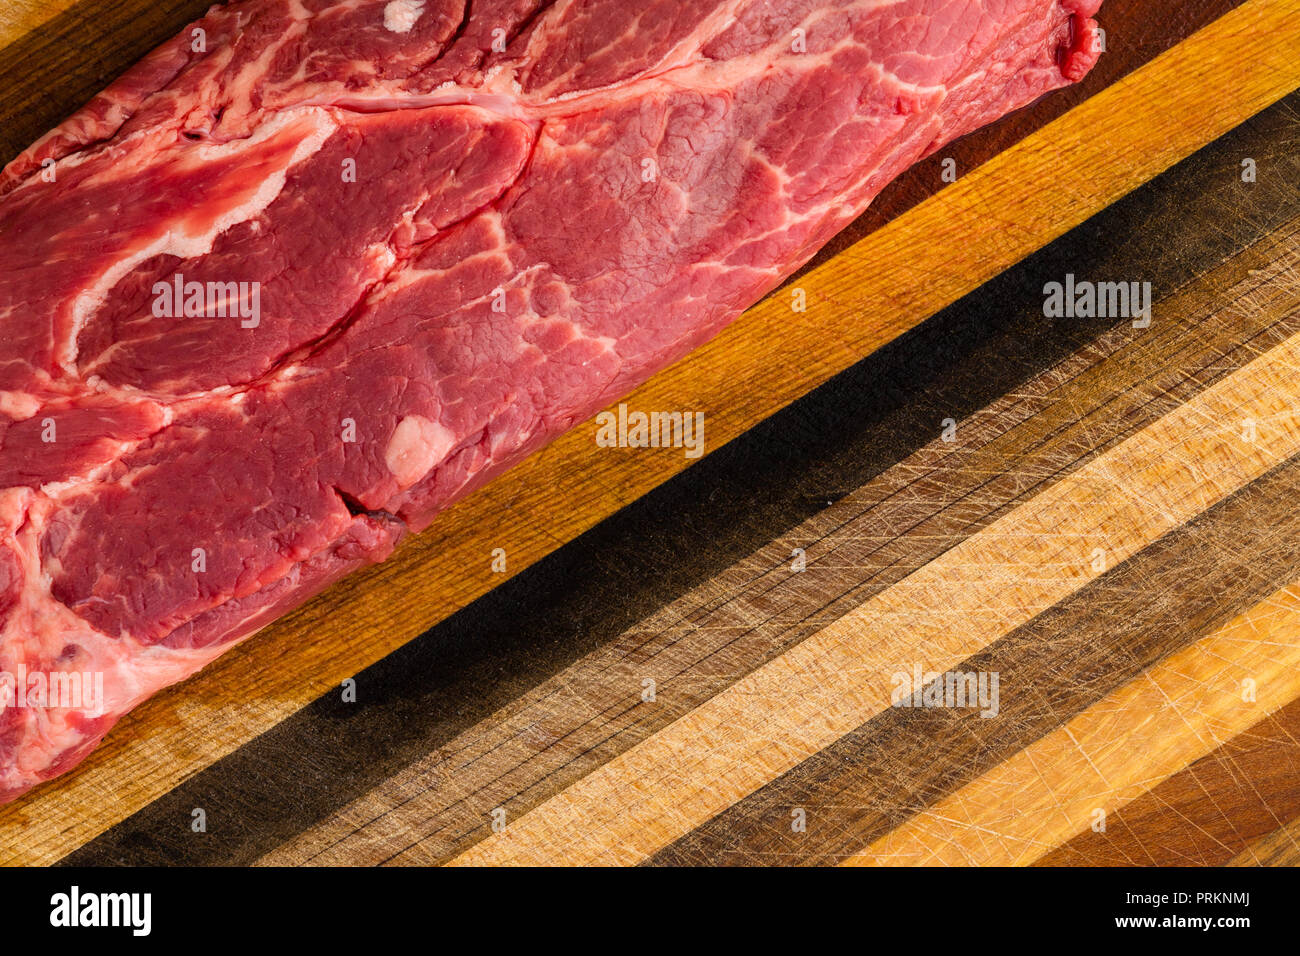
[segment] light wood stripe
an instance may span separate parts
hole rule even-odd
[[[623,864],[638,862],[846,734],[889,705],[891,674],[909,671],[916,660],[928,671],[943,672],[1070,594],[1105,570],[1090,560],[1095,548],[1102,548],[1111,567],[1300,451],[1300,409],[1293,400],[1295,371],[1300,365],[1300,336],[1295,336],[1097,459],[671,725],[556,796],[457,859],[458,863]],[[1245,419],[1258,423],[1257,442],[1241,439]]]
[[[427,864],[451,858],[487,835],[489,810],[503,806],[514,819],[723,690],[726,686],[926,563],[1053,482],[1300,330],[1300,289],[1286,290],[1280,280],[1300,263],[1300,222],[1293,221],[1158,304],[1159,321],[1141,334],[1125,326],[1108,332],[976,414],[962,426],[958,444],[935,443],[917,452],[801,525],[672,603],[475,726],[440,744],[329,818],[261,857],[272,864]],[[672,862],[709,862],[725,844],[728,859],[747,858],[745,813],[728,812],[689,834]],[[741,804],[757,808],[765,795],[779,804],[816,805],[817,795],[765,788]],[[833,812],[797,843],[796,857],[838,834]],[[797,768],[817,776],[816,763],[844,767],[849,758],[838,753],[854,734]],[[659,696],[653,705],[636,704],[645,677],[655,679]],[[806,548],[806,572],[792,576],[788,563],[793,547]],[[873,839],[844,834],[840,858]],[[1101,632],[1090,641],[1101,655],[1114,635]],[[954,377],[987,360],[987,355],[952,368]],[[1108,587],[1132,588],[1132,567]],[[1026,744],[1068,718],[1072,710],[1025,739]],[[1060,646],[1063,657],[1078,637],[1076,624]],[[1045,682],[1069,679],[1046,663]],[[859,798],[876,807],[884,794],[873,791]],[[937,763],[972,758],[934,753]],[[1134,261],[1135,274],[1148,275],[1149,264]],[[961,737],[978,749],[978,730]],[[1193,629],[1173,649],[1205,633]],[[1107,613],[1124,613],[1106,597]]]
[[[77,5],[81,0],[6,0],[0,11],[0,46],[23,36],[67,10]]]
[[[947,797],[845,861],[845,865],[1026,865],[1092,825],[1094,810],[1111,814],[1300,695],[1300,586],[1293,583],[1207,637],[1166,660],[975,781]],[[1243,681],[1257,682],[1257,701],[1243,701]]]
[[[1106,831],[1084,830],[1034,861],[1034,866],[1227,866],[1233,857],[1258,849],[1261,855],[1256,862],[1277,865],[1288,842],[1292,853],[1300,850],[1300,843],[1289,840],[1285,822],[1300,817],[1300,701],[1300,697],[1230,738],[1223,744],[1108,816]],[[1299,487],[1293,486],[1286,502],[1292,507]],[[1287,534],[1288,544],[1297,538],[1294,529]],[[1299,512],[1279,519],[1291,522]],[[1253,568],[1240,577],[1254,577]],[[1296,460],[1280,471],[1290,471]]]
[[[1290,53],[1295,41],[1294,0],[1252,0],[799,280],[809,292],[810,311],[793,315],[784,296],[760,304],[713,342],[641,389],[631,402],[645,408],[689,407],[707,413],[712,447],[724,443],[1292,90],[1300,85],[1300,64]],[[391,564],[358,576],[270,629],[265,637],[227,656],[185,687],[157,698],[136,711],[76,775],[0,811],[0,862],[51,862],[289,715],[502,581],[488,571],[491,548],[505,547],[515,573],[686,467],[682,457],[599,454],[584,426],[444,516],[431,533],[409,543]],[[1187,118],[1174,129],[1155,130],[1140,118],[1155,108]],[[1232,98],[1222,96],[1223,75],[1236,76]],[[1027,189],[1027,183],[1052,183],[1049,190]],[[1236,65],[1249,59],[1253,68],[1243,74]],[[583,506],[555,508],[556,500]]]
[[[1300,514],[1293,506],[1300,489],[1300,457],[1293,458],[1167,535],[1095,581],[962,663],[961,671],[1001,674],[997,719],[982,719],[967,708],[889,709],[653,856],[654,865],[837,863],[877,841],[915,815],[976,780],[1109,695],[1267,598],[1283,582],[1300,580],[1300,552],[1291,545],[1300,533]],[[1265,733],[1288,740],[1277,715],[1295,714],[1288,727],[1300,733],[1300,705],[1297,701],[1109,819],[1109,834],[1083,833],[1037,863],[1112,864],[1153,857],[1162,863],[1213,862],[1216,847],[1242,846],[1241,834],[1258,835],[1300,809],[1300,788],[1291,797],[1277,793],[1300,772],[1300,753],[1280,742],[1271,755],[1249,745]],[[1144,734],[1134,733],[1126,752],[1135,763],[1145,759]],[[796,807],[806,812],[806,830],[792,833],[791,814]],[[1016,802],[1010,787],[995,796],[1000,803]]]

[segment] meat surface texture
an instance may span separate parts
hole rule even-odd
[[[951,140],[1082,76],[1093,65],[1096,0],[252,0],[214,8],[0,172],[0,675],[51,675],[48,696],[18,705],[16,677],[0,688],[0,799],[9,800],[81,761],[123,714],[359,566],[385,559],[402,536],[707,340],[799,267],[908,166]],[[102,699],[55,707],[54,675],[102,675]]]

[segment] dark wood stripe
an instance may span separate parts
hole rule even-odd
[[[1300,534],[1300,514],[1293,506],[1300,489],[1300,458],[1295,458],[1182,528],[1160,540],[1073,597],[964,662],[957,670],[1000,674],[1000,713],[986,720],[970,709],[891,709],[656,855],[657,865],[835,863],[873,842],[913,815],[982,775],[1165,657],[1209,633],[1277,590],[1279,582],[1300,580],[1300,554],[1292,544]],[[792,833],[791,814],[796,807],[807,812],[807,832]],[[1253,781],[1259,766],[1241,769]]]
[[[1041,317],[1041,284],[1064,274],[1150,276],[1158,293],[1173,289],[1283,221],[1279,190],[1297,157],[1276,145],[1292,131],[1293,106],[1269,111],[751,432],[359,677],[361,707],[342,706],[332,694],[226,758],[68,858],[75,863],[245,862],[260,856],[420,758],[591,651],[604,647],[635,660],[673,645],[663,632],[626,632],[669,598],[707,581],[853,489],[861,488],[932,438],[944,417],[966,418],[1074,351],[1091,349],[1074,364],[1076,380],[1053,379],[1033,397],[1009,401],[997,423],[975,424],[1001,455],[1028,455],[1021,477],[972,486],[969,477],[994,466],[977,451],[951,455],[942,472],[957,481],[942,500],[901,509],[887,496],[908,485],[891,477],[879,483],[874,515],[898,531],[929,518],[929,544],[893,550],[878,537],[861,577],[837,581],[832,568],[802,594],[788,590],[765,597],[781,619],[738,642],[716,632],[728,650],[710,658],[711,644],[699,645],[694,664],[685,663],[680,684],[650,718],[631,714],[627,699],[595,708],[591,726],[574,728],[587,743],[570,756],[556,747],[531,783],[513,792],[512,815],[645,735],[907,570],[984,524],[1001,508],[1132,429],[1241,362],[1246,353],[1229,349],[1223,326],[1211,323],[1189,336],[1181,362],[1187,372],[1153,384],[1148,396],[1068,430],[1073,418],[1104,401],[1111,384],[1089,380],[1089,368],[1102,357],[1127,384],[1150,378],[1128,331],[1105,336],[1102,321],[1046,322]],[[466,797],[442,827],[439,854],[475,841],[495,791]],[[1217,230],[1207,237],[1185,217],[1185,196],[1197,192],[1211,210],[1253,204],[1241,231]],[[732,576],[709,599],[688,608],[692,622],[727,619],[730,601],[746,588]],[[1264,178],[1247,194],[1228,174],[1244,149],[1260,157]],[[1176,260],[1149,246],[1137,223],[1190,251]],[[220,825],[201,838],[189,833],[189,812],[199,805]],[[1098,234],[1123,238],[1109,255],[1099,253]],[[1173,328],[1159,323],[1147,334],[1169,341]],[[782,543],[772,563],[784,563],[790,544]],[[741,582],[762,568],[743,566]],[[962,447],[982,443],[968,433]]]
[[[1284,707],[1108,817],[1105,833],[1086,831],[1039,859],[1039,866],[1221,866],[1238,854],[1264,862],[1279,856],[1293,856],[1299,846],[1296,831],[1283,826],[1300,816],[1300,699]],[[1276,833],[1279,838],[1249,854],[1253,842]],[[1270,514],[1261,514],[1261,528]]]
[[[1179,534],[1189,542],[1176,554],[1163,543],[998,645],[993,656],[962,669],[997,671],[1021,688],[1004,720],[985,722],[947,711],[891,711],[721,815],[656,856],[657,863],[834,862],[850,854],[1060,724],[1149,663],[1205,633],[1212,615],[1247,606],[1300,574],[1286,547],[1267,566],[1259,551],[1277,548],[1273,519],[1294,521],[1289,511],[1294,489],[1284,485],[1258,512],[1235,505],[1201,530]],[[1100,363],[1090,373],[1115,396],[1088,409],[1065,389],[1058,399],[1082,412],[1077,425],[1061,424],[1046,409],[1017,432],[1045,426],[1059,452],[1074,450],[1077,434],[1097,442],[1156,408],[1181,404],[1206,372],[1213,376],[1244,363],[1300,328],[1295,289],[1282,272],[1284,315],[1262,315],[1267,297],[1249,281],[1233,291],[1241,301],[1223,301],[1218,293],[1255,269],[1263,270],[1278,253],[1278,236],[1212,273],[1159,311],[1168,335],[1152,334]],[[1149,655],[1131,658],[1132,621],[1163,607],[1166,615],[1148,620]],[[1007,450],[1000,480],[1026,480],[1020,469],[1037,470],[1032,454]],[[815,831],[792,833],[789,814],[795,806],[819,816]],[[1226,361],[1215,355],[1215,335],[1237,344]],[[1230,590],[1237,575],[1249,578],[1256,587]],[[953,481],[948,477],[925,495],[938,498]],[[1250,322],[1275,323],[1262,333]],[[1180,595],[1178,605],[1165,608],[1174,593]],[[1300,212],[1293,190],[1288,207]],[[1185,308],[1178,323],[1168,313]],[[1298,226],[1293,221],[1286,231],[1293,238]],[[1238,498],[1258,499],[1259,489]],[[1275,576],[1258,576],[1265,565]]]
[[[814,537],[783,539],[723,576],[723,583],[622,637],[612,659],[563,676],[553,701],[542,698],[500,729],[486,730],[474,744],[480,755],[452,751],[437,766],[456,781],[452,788],[433,784],[410,796],[396,814],[377,808],[374,820],[356,819],[366,832],[344,846],[329,846],[323,861],[426,862],[444,857],[485,834],[488,810],[503,804],[513,818],[539,799],[637,742],[760,664],[945,550],[1044,484],[1175,405],[1296,329],[1296,322],[1274,324],[1276,317],[1255,312],[1244,327],[1235,313],[1177,324],[1165,320],[1150,336],[1134,337],[1127,331],[1100,338],[1054,374],[1017,390],[1016,398],[962,432],[962,450],[935,463],[914,459],[854,494],[852,513],[837,505],[819,516]],[[641,672],[676,673],[674,687],[660,681],[660,701],[651,715],[629,693]],[[513,764],[499,752],[518,744],[510,735],[529,719],[557,744],[541,753],[521,746]],[[784,567],[794,544],[807,547],[811,566],[805,574],[791,577]],[[1218,278],[1230,282],[1268,257],[1264,253],[1224,267]],[[465,777],[475,763],[493,768],[482,786]],[[564,712],[565,697],[583,701],[582,720]],[[421,818],[410,829],[397,822],[410,814]],[[439,795],[442,790],[460,790],[451,804]],[[1093,413],[1074,421],[1090,403],[1097,403]],[[1114,348],[1103,368],[1090,366]],[[1110,400],[1114,391],[1126,391],[1123,403]]]

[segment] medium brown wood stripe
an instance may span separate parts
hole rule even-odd
[[[1187,535],[1179,551],[1151,548],[1115,574],[1005,640],[974,669],[1001,672],[1011,705],[998,722],[971,721],[950,712],[896,711],[868,725],[672,845],[654,859],[662,863],[835,862],[977,773],[1049,730],[1104,691],[1106,684],[1203,633],[1207,613],[1225,613],[1232,603],[1252,600],[1247,582],[1266,594],[1280,581],[1300,577],[1286,549],[1269,565],[1260,556],[1291,523],[1291,502],[1300,488],[1285,486],[1260,506],[1254,499],[1225,510],[1209,530]],[[1088,371],[1098,391],[1115,395],[1081,416],[1077,431],[1101,438],[1142,410],[1184,400],[1201,367],[1225,371],[1216,351],[1204,349],[1219,336],[1242,342],[1238,351],[1254,355],[1295,330],[1300,317],[1300,220],[1295,220],[1249,252],[1200,278],[1191,288],[1157,310],[1167,337],[1149,336]],[[795,807],[818,816],[815,830],[792,832],[788,816]],[[1070,428],[1040,415],[1032,423],[1046,425],[1068,451],[1074,443]],[[1023,478],[1019,449],[1005,449],[1007,479]],[[1080,406],[1079,390],[1056,396],[1058,403]],[[1257,535],[1256,523],[1274,529],[1274,537]],[[1184,322],[1169,322],[1170,312],[1182,313]],[[1135,659],[1136,645],[1144,646],[1147,655]],[[1016,692],[1006,683],[1014,673]]]
[[[631,400],[642,408],[696,408],[708,414],[713,443],[725,442],[1180,159],[1300,85],[1300,64],[1291,57],[1293,4],[1280,0],[1253,0],[863,241],[854,256],[873,265],[865,275],[848,257],[827,263],[801,279],[815,307],[793,318],[784,300],[770,299],[684,362],[659,376]],[[611,456],[597,453],[581,428],[443,518],[434,533],[412,541],[389,565],[358,576],[269,630],[265,638],[227,656],[183,689],[156,698],[138,710],[76,774],[0,811],[0,829],[24,837],[0,841],[0,861],[48,863],[265,730],[502,580],[487,570],[492,547],[506,547],[516,572],[686,466],[679,458]],[[1224,103],[1219,80],[1248,56],[1255,65]],[[1140,120],[1154,105],[1181,119],[1175,128],[1155,130]],[[1024,182],[1057,182],[1053,194],[1024,189]],[[257,687],[254,695],[230,695],[230,687]],[[1108,138],[1071,134],[1107,127]],[[995,220],[986,213],[995,207],[1007,211]],[[784,358],[799,353],[797,367]]]
[[[657,865],[829,863],[841,862],[917,813],[987,773],[1122,685],[1138,679],[1162,659],[1223,626],[1230,618],[1269,597],[1279,581],[1300,581],[1300,514],[1293,505],[1300,492],[1300,458],[1296,458],[1155,543],[1094,583],[961,664],[958,671],[998,675],[998,710],[991,718],[978,717],[978,707],[912,709],[892,708],[655,856]],[[1016,789],[979,791],[992,807],[1015,806],[1015,817],[997,821],[1014,834],[1036,832],[1038,807],[1021,807]],[[1110,741],[1131,741],[1130,759],[1140,764],[1146,751],[1145,710],[1131,712],[1131,728],[1112,722]],[[792,814],[802,810],[806,829],[792,828]],[[918,655],[916,665],[929,672],[931,663]],[[1246,720],[1256,720],[1260,711],[1251,705]],[[1090,787],[1090,774],[1074,778]],[[1055,807],[1040,811],[1055,817]]]
[[[1300,866],[1300,816],[1285,825],[1254,841],[1224,865],[1233,867],[1252,866],[1280,866],[1293,867]]]
[[[1173,866],[1221,866],[1241,853],[1269,857],[1273,848],[1251,850],[1252,841],[1273,835],[1284,840],[1292,851],[1300,845],[1283,824],[1300,816],[1300,700],[1294,701],[1244,731],[1109,816],[1105,832],[1084,831],[1038,860],[1038,866],[1113,866],[1136,865]],[[1213,739],[1223,739],[1229,728],[1212,726]],[[1300,627],[1285,639],[1300,644]],[[1241,702],[1243,687],[1228,688]],[[1261,515],[1260,528],[1267,527],[1267,515]],[[1300,533],[1291,530],[1292,542],[1300,539]],[[1247,701],[1238,710],[1253,710]]]
[[[1111,814],[1272,711],[1288,706],[1300,691],[1300,587],[1293,586],[1276,593],[1207,638],[1167,659],[972,783],[941,800],[847,861],[857,865],[1014,865],[1032,862],[1092,824],[1099,809]],[[1255,680],[1259,696],[1254,704],[1242,700],[1242,681]]]
[[[1272,273],[1259,269],[1278,255],[1278,242],[1266,241],[1200,280],[1193,289],[1159,306],[1160,323],[1139,335],[1128,329],[1114,331],[960,428],[959,447],[936,443],[786,537],[625,635],[611,648],[566,671],[500,716],[481,725],[270,857],[267,862],[368,862],[437,860],[487,834],[488,812],[503,805],[513,817],[653,733],[755,667],[958,543],[1024,498],[1299,329],[1300,316],[1281,317],[1278,307],[1212,308],[1206,303],[1241,297]],[[646,676],[657,681],[658,699],[653,708],[635,705]],[[794,546],[806,549],[809,568],[797,576],[787,572]]]
[[[627,863],[640,861],[843,736],[889,705],[889,676],[922,659],[935,671],[946,670],[1098,577],[1087,557],[1097,539],[1105,541],[1112,564],[1123,560],[1300,451],[1300,413],[1288,387],[1300,358],[1300,337],[1295,336],[874,598],[849,615],[755,671],[658,734],[616,758],[455,860],[459,863]],[[1238,431],[1244,418],[1263,423],[1258,442],[1244,441]]]

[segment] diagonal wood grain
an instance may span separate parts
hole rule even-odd
[[[1133,682],[1140,686],[1162,659],[1213,630],[1238,610],[1269,596],[1279,580],[1300,580],[1300,555],[1291,544],[1300,532],[1293,501],[1300,490],[1300,460],[1293,459],[1200,517],[1159,540],[1095,582],[961,664],[960,672],[999,675],[997,712],[983,718],[978,706],[890,709],[657,854],[655,864],[837,863],[985,773],[1000,783],[964,792],[960,808],[970,803],[997,822],[957,834],[952,841],[971,851],[966,863],[984,862],[976,848],[996,833],[1010,843],[1036,838],[1046,816],[1048,830],[1080,794],[1100,800],[1092,808],[1114,809],[1098,794],[1090,763],[1095,749],[1130,776],[1158,767],[1162,746],[1202,747],[1183,712],[1209,703],[1204,714],[1227,708],[1238,723],[1256,720],[1264,708],[1241,700],[1232,681],[1245,673],[1269,685],[1262,700],[1275,704],[1296,689],[1275,670],[1254,671],[1246,660],[1256,647],[1243,648],[1225,662],[1210,656],[1186,674],[1194,694],[1181,684],[1170,705],[1148,696],[1129,709],[1109,708],[1104,737],[1091,735],[1086,752],[1034,756],[1030,769],[1019,762],[1027,748],[1114,689]],[[1153,858],[1171,859],[1171,842],[1148,826],[1130,845],[1149,849]],[[1250,808],[1242,801],[1239,813],[1220,814],[1207,832],[1249,825]],[[946,844],[948,833],[929,830],[919,842],[901,840],[909,851]],[[1045,766],[1052,784],[1046,804],[1033,800]],[[991,770],[1006,761],[1026,772],[1000,777]],[[1268,774],[1241,774],[1240,778],[1268,786]],[[795,810],[804,812],[804,829],[790,827]],[[912,862],[906,854],[881,859],[884,863]],[[1262,535],[1252,523],[1257,517],[1272,530]],[[945,809],[942,819],[953,823],[954,812]],[[1163,705],[1172,711],[1152,721]]]
[[[847,861],[851,864],[1008,865],[1032,862],[1055,846],[1092,825],[1097,809],[1111,814],[1234,736],[1244,732],[1263,715],[1292,703],[1300,691],[1300,587],[1282,589],[1217,632],[1158,665],[981,778],[901,826]],[[1257,703],[1242,701],[1242,681],[1250,678],[1260,687]],[[1154,843],[1136,852],[1159,852]]]
[[[894,711],[817,754],[781,780],[729,809],[658,855],[655,862],[835,862],[966,780],[1036,739],[1113,684],[1203,633],[1205,622],[1300,575],[1291,539],[1300,533],[1292,508],[1300,467],[1251,489],[1208,520],[1175,533],[979,656],[962,669],[1002,672],[1004,705],[997,721],[966,720],[965,711]],[[1295,219],[1158,305],[1155,328],[1130,340],[1051,395],[1052,402],[1011,433],[1022,440],[993,442],[959,466],[987,478],[981,496],[1002,481],[1028,487],[1051,458],[1035,442],[1045,442],[1060,466],[1089,447],[1188,400],[1207,375],[1226,374],[1300,330],[1300,219]],[[966,477],[962,473],[927,476],[917,468],[912,476],[925,499],[942,499]],[[790,831],[788,816],[794,806],[817,816],[805,834]],[[1097,340],[1075,358],[1102,352],[1114,333]],[[1016,391],[1019,400],[1034,403],[1033,383]],[[894,533],[887,523],[877,531],[884,538]]]
[[[0,10],[0,47],[29,34],[35,29],[76,4],[78,0],[8,0]]]
[[[459,863],[631,863],[645,858],[862,724],[890,704],[889,676],[921,660],[928,671],[944,672],[1095,578],[1104,569],[1088,559],[1100,540],[1111,562],[1120,562],[1300,451],[1300,410],[1292,374],[1300,362],[1300,335],[1294,336],[895,585],[834,624],[738,682],[663,731],[610,762],[458,858]],[[1240,438],[1243,420],[1260,422],[1258,442]]]
[[[1254,841],[1223,865],[1235,867],[1256,866],[1276,866],[1293,867],[1300,866],[1300,816],[1285,825]]]
[[[1151,330],[1116,329],[961,425],[956,444],[936,443],[671,605],[494,716],[415,763],[382,787],[268,857],[265,862],[368,863],[439,860],[485,836],[490,811],[500,805],[516,816],[694,708],[737,679],[942,554],[1019,503],[1300,330],[1300,298],[1260,294],[1298,259],[1281,256],[1286,239],[1268,238],[1202,277],[1183,293],[1157,305],[1160,320]],[[642,680],[653,677],[659,691],[654,707],[638,706]],[[806,550],[807,571],[791,575],[788,561],[795,546]]]
[[[1223,741],[1219,746],[1110,815],[1104,833],[1087,829],[1035,861],[1038,866],[1221,866],[1240,855],[1256,863],[1274,862],[1275,858],[1300,850],[1300,839],[1285,823],[1300,818],[1300,700],[1295,700],[1233,736],[1241,715],[1233,711],[1234,721],[1202,724],[1202,715],[1191,713],[1193,701],[1179,697],[1176,706],[1188,724],[1207,727],[1201,736],[1210,742]],[[1221,649],[1233,660],[1235,675],[1227,669],[1214,674],[1208,682],[1237,701],[1237,711],[1268,710],[1281,696],[1273,674],[1253,666],[1251,658],[1272,638],[1291,651],[1300,641],[1300,620],[1293,615],[1287,627],[1269,626]],[[1243,700],[1246,679],[1263,689],[1263,696],[1257,701]],[[1189,737],[1188,727],[1174,729],[1177,740]]]

